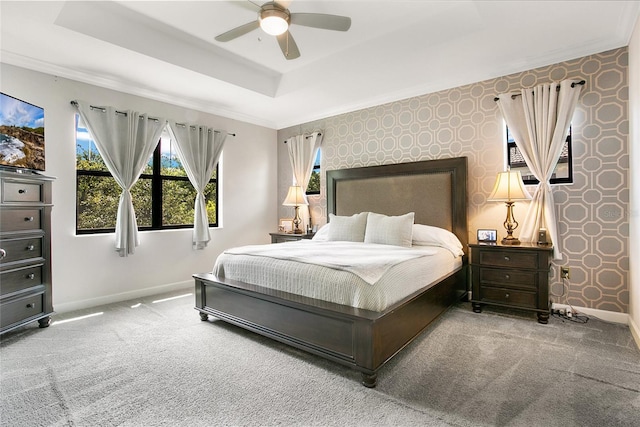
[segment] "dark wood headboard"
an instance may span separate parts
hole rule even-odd
[[[466,253],[468,240],[467,207],[467,157],[458,157],[425,161],[327,171],[326,179],[327,193],[327,212],[337,215],[349,215],[366,211],[389,215],[400,215],[410,212],[415,212],[415,223],[436,226],[452,231],[460,240]]]

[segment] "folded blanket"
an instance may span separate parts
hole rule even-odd
[[[420,249],[378,244],[356,242],[326,241],[319,242],[307,240],[265,245],[252,245],[233,248],[225,251],[224,254],[259,256],[319,265],[335,269],[347,271],[357,275],[369,284],[374,284],[393,266],[411,259],[435,254],[435,250],[422,247]]]

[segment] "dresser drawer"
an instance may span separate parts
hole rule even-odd
[[[527,268],[534,269],[538,268],[538,255],[534,252],[519,252],[516,250],[481,250],[479,253],[479,264],[501,267],[516,268]]]
[[[0,327],[2,329],[15,323],[22,322],[26,319],[35,317],[44,314],[43,309],[43,300],[44,294],[42,293],[32,295],[24,296],[2,304],[0,308]]]
[[[0,230],[3,232],[30,231],[42,229],[43,208],[25,208],[23,209],[3,209],[0,215]]]
[[[0,241],[0,248],[4,251],[4,255],[0,260],[0,264],[6,264],[12,262],[31,259],[34,258],[42,258],[43,254],[43,237],[29,237],[31,238],[9,239]]]
[[[44,264],[39,264],[39,265],[7,271],[0,273],[0,296],[2,296],[26,289],[38,285],[42,284]]]
[[[537,308],[537,293],[510,289],[490,287],[482,286],[480,290],[480,298],[482,302],[489,302],[515,306],[527,308]]]
[[[38,183],[28,183],[13,181],[4,181],[2,188],[2,202],[43,202],[43,185]]]
[[[482,267],[480,270],[480,285],[483,286],[490,284],[498,285],[506,287],[525,288],[537,289],[538,281],[537,273],[535,271],[517,270],[497,269]]]

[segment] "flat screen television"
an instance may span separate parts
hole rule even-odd
[[[22,170],[45,171],[44,109],[6,94],[0,92],[0,167],[7,167]]]

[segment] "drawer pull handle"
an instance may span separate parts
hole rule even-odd
[[[19,189],[18,192],[20,194],[25,194],[27,193],[27,189]]]
[[[34,221],[34,217],[26,217],[24,218],[25,222],[30,222]]]
[[[26,308],[35,308],[35,303],[28,303],[26,306]]]
[[[505,298],[508,299],[510,295],[507,293],[506,295],[505,293]]]
[[[505,277],[506,280],[509,280],[510,279],[510,275],[508,274],[506,274]]]
[[[510,261],[510,257],[508,256],[504,256],[504,260],[506,261]]]
[[[33,251],[35,248],[35,246],[33,245],[28,245],[25,249],[28,251]]]
[[[0,249],[0,259],[4,259],[5,258],[7,254],[6,250],[5,250],[1,248]]]
[[[35,274],[33,273],[31,273],[27,275],[26,278],[30,280],[33,280],[35,278]]]

